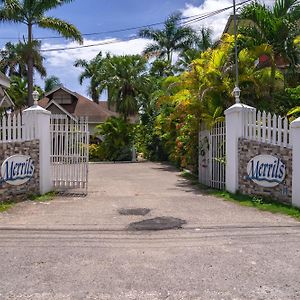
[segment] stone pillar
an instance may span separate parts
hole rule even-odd
[[[232,193],[236,193],[238,189],[238,168],[239,164],[238,155],[238,139],[243,136],[244,120],[243,116],[243,112],[248,110],[252,111],[257,109],[240,103],[236,103],[230,107],[225,111],[226,135],[226,190]]]
[[[40,169],[40,194],[44,194],[52,190],[53,186],[52,186],[50,158],[51,151],[50,130],[50,118],[51,112],[48,111],[37,105],[35,105],[23,111],[24,129],[26,136],[36,138],[34,139],[39,139],[40,149],[39,153]]]
[[[291,133],[291,139],[293,148],[292,165],[292,204],[295,206],[300,207],[300,186],[299,182],[300,178],[300,118],[298,118],[292,122],[290,127]]]

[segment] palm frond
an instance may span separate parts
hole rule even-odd
[[[83,40],[81,34],[77,28],[73,25],[67,22],[57,18],[51,17],[41,17],[37,22],[40,27],[54,30],[55,31],[66,38],[75,40],[81,44],[83,43]]]

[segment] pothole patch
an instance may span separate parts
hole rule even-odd
[[[147,219],[142,221],[130,223],[128,227],[129,230],[150,230],[154,231],[159,230],[178,229],[182,228],[182,225],[186,224],[186,221],[184,220],[172,217],[155,217],[157,218]]]
[[[122,208],[118,210],[119,214],[122,215],[129,215],[140,216],[144,216],[150,212],[150,209],[146,208]]]

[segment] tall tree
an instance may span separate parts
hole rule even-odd
[[[50,0],[46,1],[40,0],[4,0],[0,9],[0,22],[21,23],[27,25],[27,44],[30,50],[33,48],[33,26],[38,26],[38,27],[51,29],[57,32],[66,38],[82,42],[82,36],[75,26],[58,18],[46,16],[45,13],[64,4],[72,2],[72,0]],[[28,104],[30,107],[33,103],[32,93],[33,91],[33,75],[34,61],[32,51],[30,51],[27,64],[28,66]]]
[[[61,84],[61,83],[60,79],[56,76],[51,76],[47,78],[46,77],[45,84],[45,88],[44,86],[45,93],[48,93],[49,92],[58,86],[62,85]]]
[[[21,77],[13,75],[11,78],[10,86],[7,90],[7,92],[16,105],[16,108],[21,108],[25,106],[27,102],[28,81],[25,77]],[[34,86],[35,90],[39,91],[40,98],[43,97],[43,90],[38,86]]]
[[[180,26],[181,16],[180,12],[172,15],[165,21],[163,30],[149,28],[143,29],[139,32],[139,36],[145,38],[153,40],[153,43],[149,44],[144,50],[144,55],[157,57],[161,59],[166,58],[168,62],[172,63],[172,56],[175,51],[181,52],[183,50],[188,49],[193,43],[195,37],[195,33],[191,27],[185,26]]]
[[[122,114],[125,120],[130,116],[135,114],[138,112],[141,100],[144,95],[144,90],[146,90],[149,82],[146,72],[146,60],[142,57],[138,55],[125,55],[123,56],[115,56],[106,59],[98,78],[99,86],[99,90],[100,94],[106,88],[108,92],[108,99],[109,105],[115,105],[116,111]]]
[[[283,61],[287,62],[293,69],[299,62],[299,48],[294,44],[295,39],[300,33],[298,22],[300,17],[300,6],[298,0],[275,0],[274,6],[271,8],[256,1],[243,8],[241,15],[241,17],[253,22],[248,26],[240,29],[240,32],[245,36],[249,38],[248,45],[257,46],[263,44],[269,44],[272,48],[272,52],[267,53],[270,59],[272,71],[273,85],[272,83],[270,92],[272,96],[274,91],[275,79],[276,64]]]
[[[179,55],[178,61],[176,63],[177,66],[180,72],[188,69],[190,69],[192,61],[196,59],[200,58],[202,52],[203,52],[210,48],[213,44],[211,36],[212,32],[209,28],[202,27],[199,34],[196,34],[195,37],[193,44],[189,49],[182,51]]]
[[[31,54],[33,61],[33,67],[34,71],[38,72],[42,77],[46,77],[46,70],[43,64],[44,57],[40,55],[40,51],[41,43],[36,40],[32,42],[32,46],[30,49],[25,42],[20,42],[16,44],[9,42],[5,44],[4,49],[0,51],[1,60],[0,63],[0,70],[9,77],[15,75],[21,77],[27,77],[28,71],[28,59]]]
[[[101,83],[100,77],[105,59],[102,55],[102,54],[101,50],[96,56],[96,57],[89,61],[82,59],[76,60],[75,64],[73,65],[76,67],[80,67],[84,69],[82,73],[80,74],[79,79],[80,84],[82,84],[85,79],[90,79],[90,84],[88,90],[89,95],[93,98],[92,99],[95,103],[99,103],[99,100],[101,87],[99,87],[100,81]],[[105,58],[109,58],[110,56],[108,53]]]

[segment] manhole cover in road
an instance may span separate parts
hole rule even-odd
[[[146,208],[123,208],[118,210],[119,214],[124,215],[139,215],[144,216],[150,212],[150,209]]]
[[[148,219],[138,222],[136,222],[129,224],[128,228],[132,230],[158,230],[177,229],[182,228],[182,225],[186,224],[186,221],[177,218],[171,217],[156,217],[158,218]]]

